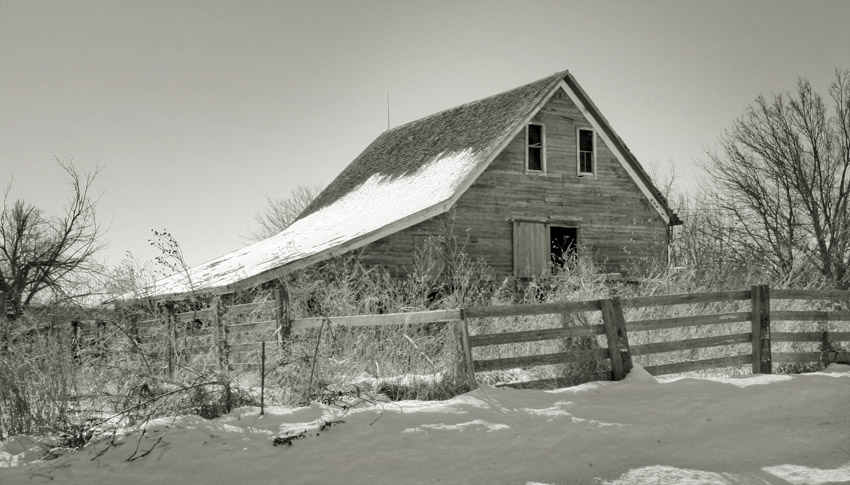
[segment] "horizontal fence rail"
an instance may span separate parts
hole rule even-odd
[[[628,328],[633,331],[658,330],[724,323],[746,322],[751,320],[751,312],[737,312],[733,313],[690,316],[628,322]]]
[[[598,335],[604,335],[605,331],[603,325],[596,325],[585,327],[564,327],[501,333],[494,334],[472,335],[469,340],[470,346],[474,347],[514,343],[520,343],[576,337],[592,337]]]
[[[809,290],[787,289],[773,289],[770,296],[775,299],[810,300],[827,300],[850,301],[850,291],[844,290]]]
[[[548,303],[524,305],[502,305],[483,307],[472,307],[463,310],[463,318],[468,319],[492,318],[520,316],[533,316],[538,315],[572,313],[599,310],[601,309],[601,300],[595,300],[593,301],[573,301],[553,303]]]
[[[622,300],[622,304],[623,308],[629,308],[691,304],[700,304],[733,301],[749,300],[751,297],[751,290],[739,290],[737,291],[711,292],[690,294],[667,295],[626,298]]]
[[[457,321],[462,319],[461,310],[435,310],[421,312],[386,314],[333,317],[319,317],[296,319],[292,321],[292,329],[299,329],[318,328],[327,323],[327,324],[351,327],[393,325],[416,325],[430,323],[443,323]]]
[[[667,342],[662,342],[630,346],[633,355],[643,355],[656,353],[671,352],[681,350],[687,350],[719,346],[732,345],[742,343],[752,343],[752,333],[742,333],[744,334],[725,335],[682,340]]]
[[[742,366],[751,363],[751,354],[742,355],[690,361],[667,364],[654,365],[645,367],[646,371],[653,375],[661,375],[672,374],[704,370],[727,367]]]
[[[850,321],[850,311],[776,311],[771,314],[772,320],[777,321]]]
[[[475,368],[476,372],[511,369],[522,367],[527,367],[543,365],[551,365],[567,363],[581,363],[590,360],[600,360],[608,357],[608,349],[597,349],[599,350],[565,352],[517,357],[512,357],[475,361]]]

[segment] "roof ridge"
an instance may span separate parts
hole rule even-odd
[[[421,122],[445,114],[454,110],[457,110],[488,101],[494,98],[527,88],[528,86],[539,83],[546,80],[553,81],[556,79],[562,79],[569,74],[569,70],[564,70],[522,85],[507,89],[491,95],[441,110],[390,128],[382,132],[381,134],[389,133],[415,123]]]

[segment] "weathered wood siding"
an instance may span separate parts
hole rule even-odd
[[[627,271],[636,263],[666,261],[667,225],[600,137],[596,137],[596,177],[578,177],[577,172],[577,128],[591,128],[590,124],[565,93],[559,90],[532,121],[545,125],[546,173],[525,173],[525,132],[520,132],[494,160],[490,166],[455,204],[452,218],[444,215],[423,222],[371,244],[362,250],[365,264],[382,264],[394,274],[405,274],[413,267],[415,240],[427,234],[444,235],[446,224],[450,225],[459,243],[465,243],[465,250],[473,258],[482,257],[501,277],[514,273],[514,221],[542,219],[551,217],[573,222],[551,222],[555,225],[578,228],[579,256],[592,258],[609,271]]]

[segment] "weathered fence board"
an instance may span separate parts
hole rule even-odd
[[[844,290],[805,290],[783,289],[773,289],[770,296],[775,299],[819,300],[845,300],[850,301],[850,291]]]
[[[601,307],[603,321],[607,342],[608,355],[611,362],[613,380],[622,380],[625,376],[632,368],[632,363],[630,349],[625,327],[625,321],[620,300],[616,297],[610,300],[602,300]]]
[[[797,363],[820,362],[822,357],[822,352],[775,352],[773,355],[773,361],[783,363]]]
[[[620,301],[623,308],[632,308],[652,306],[664,306],[686,304],[698,304],[750,300],[750,290],[739,290],[733,291],[712,292],[689,294],[667,295],[624,298]]]
[[[495,334],[470,335],[470,346],[475,347],[515,343],[519,343],[559,339],[575,337],[591,337],[606,334],[603,325],[594,325],[586,327],[566,327],[539,329],[523,331],[497,333]]]
[[[258,321],[253,321],[245,323],[229,323],[225,326],[232,331],[248,331],[258,329],[275,328],[277,322],[274,320],[262,320]]]
[[[850,321],[850,311],[775,311],[771,313],[771,319],[775,321]]]
[[[461,310],[438,310],[407,313],[349,316],[304,318],[292,320],[292,330],[301,329],[318,328],[327,323],[335,325],[355,327],[362,326],[403,325],[415,325],[429,323],[441,323],[461,320]]]
[[[649,373],[655,376],[662,375],[680,373],[726,367],[741,366],[751,364],[752,354],[745,354],[735,356],[723,357],[701,360],[680,362],[676,363],[647,366],[645,368]]]
[[[550,389],[567,387],[594,381],[612,381],[612,372],[609,370],[588,374],[582,379],[554,378],[549,378],[536,380],[502,384],[496,387],[507,387],[517,389]]]
[[[213,327],[202,327],[198,328],[194,326],[188,329],[179,327],[177,329],[177,338],[191,337],[195,337],[209,335],[213,334]]]
[[[239,315],[250,314],[257,311],[273,311],[276,307],[275,301],[265,301],[263,302],[247,303],[228,306],[228,313],[232,315]]]
[[[211,319],[212,315],[212,311],[209,309],[205,309],[196,311],[179,313],[174,314],[175,321],[179,323],[185,323],[190,322],[195,320],[199,320],[206,321]]]
[[[751,298],[752,318],[751,322],[752,334],[752,370],[753,374],[760,373],[768,374],[772,373],[772,357],[770,336],[771,328],[771,317],[770,296],[769,287],[766,285],[753,286],[751,290]]]
[[[826,364],[834,362],[838,362],[848,364],[850,364],[850,351],[826,351],[822,352],[823,362]]]
[[[501,305],[485,307],[474,307],[463,309],[463,318],[468,319],[505,317],[571,313],[601,310],[601,300],[595,300],[591,301],[573,301],[553,303],[548,303],[524,305]]]
[[[579,363],[596,360],[600,361],[608,357],[608,353],[607,349],[594,349],[596,350],[565,352],[517,357],[508,357],[496,359],[474,361],[474,368],[476,372],[481,372],[538,366],[545,365],[554,365],[568,363]]]
[[[467,377],[467,382],[470,389],[478,388],[475,376],[475,364],[472,353],[472,348],[469,341],[470,337],[468,327],[468,322],[464,320],[455,325],[460,333],[461,339],[462,352],[464,360]]]
[[[238,353],[245,353],[258,352],[261,345],[261,341],[251,341],[253,342],[233,343],[229,344],[231,354]]]
[[[683,340],[636,345],[631,346],[631,353],[634,355],[643,355],[666,352],[672,352],[682,350],[686,350],[738,344],[751,343],[752,333],[742,333],[740,334],[726,335],[689,339]]]
[[[627,322],[627,328],[631,331],[636,331],[657,330],[684,327],[742,322],[749,322],[751,318],[751,312],[735,312],[729,313],[668,318]]]
[[[775,342],[822,342],[826,336],[829,342],[846,342],[850,341],[850,332],[772,332],[771,339]]]

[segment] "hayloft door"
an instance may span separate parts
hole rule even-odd
[[[514,273],[516,277],[529,278],[541,275],[546,270],[549,259],[549,239],[545,224],[539,223],[514,221],[513,246]]]

